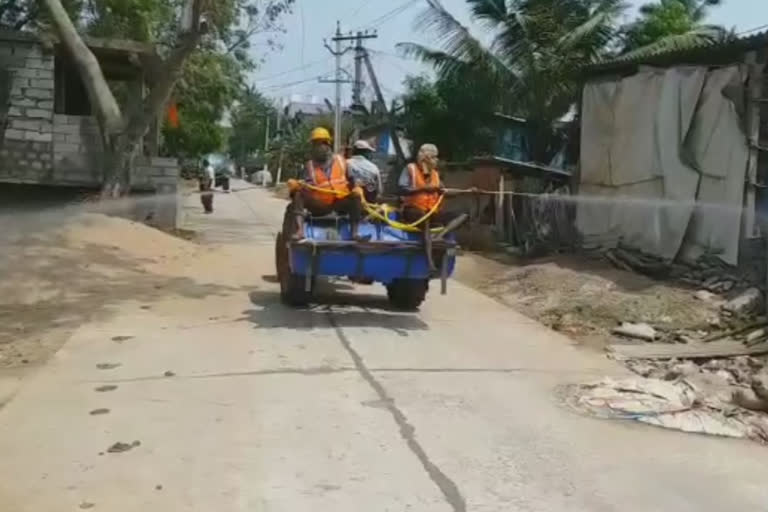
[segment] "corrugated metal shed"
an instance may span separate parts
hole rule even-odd
[[[743,61],[743,54],[750,51],[768,49],[768,30],[726,41],[715,41],[707,43],[703,43],[698,46],[681,50],[672,49],[659,51],[642,57],[622,56],[602,61],[584,68],[584,72],[586,76],[610,73],[632,72],[638,66],[645,65],[666,66],[684,64],[709,65],[719,65]]]

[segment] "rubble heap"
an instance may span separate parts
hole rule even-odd
[[[705,255],[693,262],[678,261],[670,262],[654,256],[646,254],[636,250],[620,246],[606,251],[602,254],[611,264],[618,268],[643,274],[658,279],[676,279],[687,284],[715,293],[739,292],[749,288],[756,288],[765,292],[765,279],[764,258],[750,257],[755,251],[744,251],[746,255],[743,262],[737,267],[731,267],[715,256]]]

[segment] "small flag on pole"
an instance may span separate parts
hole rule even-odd
[[[168,123],[171,128],[178,129],[180,124],[179,119],[179,113],[177,103],[173,102],[169,105],[167,114],[168,118]]]

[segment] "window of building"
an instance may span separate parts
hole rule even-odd
[[[89,116],[92,112],[86,89],[77,70],[71,60],[65,56],[57,55],[55,59],[55,99],[54,108],[56,114],[62,114],[78,116]]]

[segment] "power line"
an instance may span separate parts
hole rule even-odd
[[[379,25],[393,19],[400,14],[405,11],[412,6],[416,4],[420,0],[409,0],[375,19],[361,25],[355,30],[358,30],[362,28],[369,27],[375,25]]]
[[[293,68],[262,78],[258,78],[255,80],[259,82],[266,81],[293,73],[299,71],[315,66],[321,63],[325,63],[331,60],[331,58],[326,58],[315,61]]]
[[[768,29],[768,24],[765,24],[760,26],[740,32],[735,35],[740,36],[745,35],[747,34],[757,32],[764,29]]]
[[[285,83],[268,86],[262,88],[262,90],[270,90],[278,88],[288,87],[309,82],[318,80],[321,77],[317,76],[309,78],[292,82]]]
[[[365,7],[369,7],[373,0],[362,0],[361,4],[358,7],[351,15],[351,19],[358,15]]]
[[[304,60],[305,52],[305,38],[306,34],[305,25],[304,9],[303,2],[299,0],[298,5],[299,3],[300,17],[302,34],[301,43],[301,50],[300,57],[302,65],[306,64]]]
[[[403,58],[394,54],[389,53],[376,50],[369,50],[372,54],[382,57],[390,57],[389,62],[390,65],[395,67],[405,74],[407,75],[415,73],[412,70],[408,70],[398,62],[395,60],[407,60]]]

